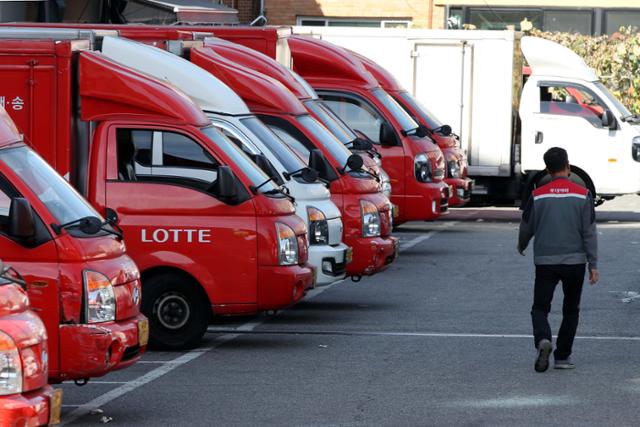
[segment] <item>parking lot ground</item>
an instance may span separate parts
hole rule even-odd
[[[531,304],[533,268],[530,249],[523,258],[514,251],[520,212],[514,209],[458,209],[441,222],[402,225],[396,233],[401,239],[401,256],[385,273],[354,283],[347,281],[313,291],[303,302],[274,316],[216,320],[199,349],[187,352],[149,352],[137,366],[92,381],[83,388],[64,383],[63,422],[70,425],[98,425],[102,416],[112,418],[111,425],[151,426],[262,425],[323,426],[413,425],[436,426],[466,425],[481,426],[567,426],[638,425],[640,389],[640,294],[638,254],[640,247],[640,196],[627,196],[598,208],[601,283],[584,289],[580,327],[574,349],[575,371],[533,372],[534,353],[529,314]],[[556,299],[550,320],[555,331],[559,327],[561,303]]]

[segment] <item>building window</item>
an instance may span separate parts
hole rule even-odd
[[[377,18],[373,19],[365,18],[343,18],[321,17],[297,17],[297,25],[304,26],[318,26],[341,27],[359,27],[382,28],[409,28],[411,25],[411,19],[389,19]]]
[[[624,10],[609,10],[605,12],[605,32],[610,35],[618,31],[623,26],[631,26],[640,27],[640,11]]]
[[[470,8],[469,15],[469,23],[473,25],[478,29],[485,30],[506,30],[508,26],[512,26],[516,29],[520,29],[520,22],[526,18],[536,28],[541,28],[543,15],[541,10],[531,9],[511,9],[489,8]]]
[[[544,10],[543,28],[544,31],[588,34],[592,34],[593,28],[593,15],[592,11],[566,10]]]

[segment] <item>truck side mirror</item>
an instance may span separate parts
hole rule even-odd
[[[11,237],[17,238],[22,240],[34,237],[36,232],[35,218],[30,203],[24,198],[20,197],[12,198],[9,214],[9,225],[8,232]]]
[[[452,130],[451,126],[445,124],[433,130],[433,132],[437,133],[446,137],[450,136],[452,134]]]
[[[617,124],[615,118],[613,114],[610,110],[607,109],[603,111],[602,118],[602,124],[603,128],[608,128],[609,130],[613,130],[617,129]]]
[[[361,156],[357,154],[353,154],[348,157],[346,166],[350,168],[350,169],[354,171],[358,171],[362,170],[364,163],[364,162]]]
[[[222,164],[218,169],[217,179],[212,184],[210,187],[210,191],[215,195],[223,199],[232,199],[238,196],[238,190],[236,186],[236,179],[231,167]]]
[[[318,149],[311,149],[309,156],[309,163],[308,161],[309,168],[316,170],[320,179],[331,182],[337,179],[338,177],[334,170],[328,162],[323,153]]]
[[[380,126],[379,140],[382,145],[390,146],[397,145],[397,136],[393,128],[390,124],[386,122],[382,122]]]
[[[106,208],[105,211],[105,218],[109,224],[113,225],[117,225],[119,222],[119,217],[117,213],[114,209],[110,208]]]

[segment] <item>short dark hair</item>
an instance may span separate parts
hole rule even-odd
[[[561,171],[567,167],[569,163],[567,151],[563,149],[558,147],[553,147],[546,152],[543,157],[546,167],[549,173],[556,173]]]

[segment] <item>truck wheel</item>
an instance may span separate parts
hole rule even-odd
[[[149,345],[153,348],[172,350],[188,349],[197,346],[205,333],[210,319],[211,309],[206,296],[192,281],[179,274],[167,273],[153,276],[143,281],[142,311],[148,318],[150,323],[149,340]]]

